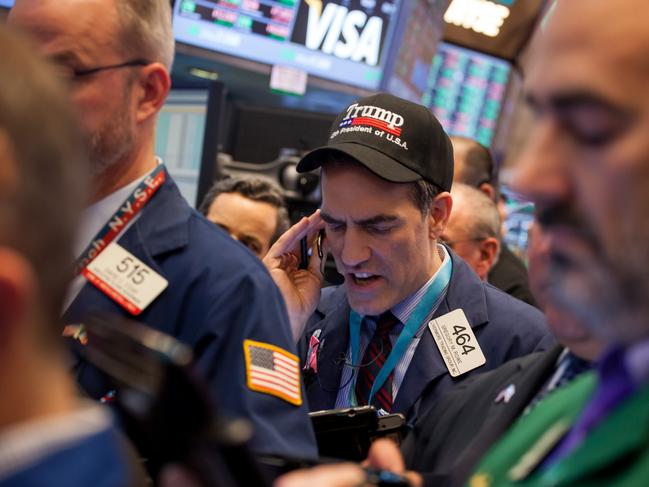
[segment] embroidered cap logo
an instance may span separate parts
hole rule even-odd
[[[368,105],[359,105],[355,103],[348,107],[345,117],[340,124],[340,128],[351,126],[363,125],[370,126],[383,130],[396,136],[401,136],[401,128],[404,124],[404,118],[400,115],[391,111],[379,107]]]

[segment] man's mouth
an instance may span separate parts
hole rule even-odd
[[[358,286],[364,286],[369,285],[377,281],[381,277],[372,273],[364,272],[353,272],[347,274],[354,284]]]

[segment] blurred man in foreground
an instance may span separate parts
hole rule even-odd
[[[110,412],[95,403],[79,399],[64,356],[59,315],[65,288],[69,279],[72,244],[85,194],[85,162],[82,158],[81,143],[61,85],[57,85],[55,72],[34,58],[32,51],[0,26],[0,193],[0,398],[0,486],[49,485],[55,484],[77,487],[97,484],[116,487],[145,484],[136,481]]]
[[[500,218],[496,204],[481,191],[462,183],[454,183],[451,192],[453,199],[453,210],[448,223],[442,234],[441,240],[447,245],[470,266],[483,281],[487,281],[489,272],[498,260],[501,246],[500,241]]]
[[[157,115],[170,89],[169,73],[174,51],[170,4],[167,0],[18,0],[10,12],[9,23],[27,32],[36,42],[40,53],[52,60],[67,81],[89,150],[91,177],[89,206],[85,209],[75,251],[77,273],[68,293],[64,318],[67,324],[80,324],[90,312],[132,317],[193,347],[197,370],[208,383],[222,414],[249,419],[255,428],[251,447],[258,452],[296,456],[316,456],[315,443],[302,394],[298,362],[282,298],[262,264],[228,236],[189,207],[162,163],[154,154],[154,135]],[[114,384],[77,354],[76,375],[83,389],[94,399],[113,398]],[[273,369],[273,357],[287,366],[279,372]],[[266,383],[264,374],[275,380]]]
[[[286,205],[281,189],[271,181],[258,177],[250,176],[246,177],[227,177],[215,183],[207,193],[200,207],[200,212],[227,232],[236,240],[248,248],[260,259],[267,253],[270,247],[290,226],[290,222]]]

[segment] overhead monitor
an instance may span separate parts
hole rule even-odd
[[[177,0],[174,9],[174,33],[178,41],[203,48],[271,65],[286,65],[299,68],[313,75],[345,84],[372,90],[378,89],[381,85],[390,40],[396,25],[401,0]]]
[[[431,109],[449,134],[466,136],[474,139],[486,146],[490,146],[496,132],[506,93],[512,68],[507,61],[445,43],[441,43],[429,74],[426,93],[421,102]]]

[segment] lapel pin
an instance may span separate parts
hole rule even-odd
[[[503,403],[507,404],[515,394],[516,389],[514,384],[510,384],[504,389],[499,392],[494,402],[497,403]]]

